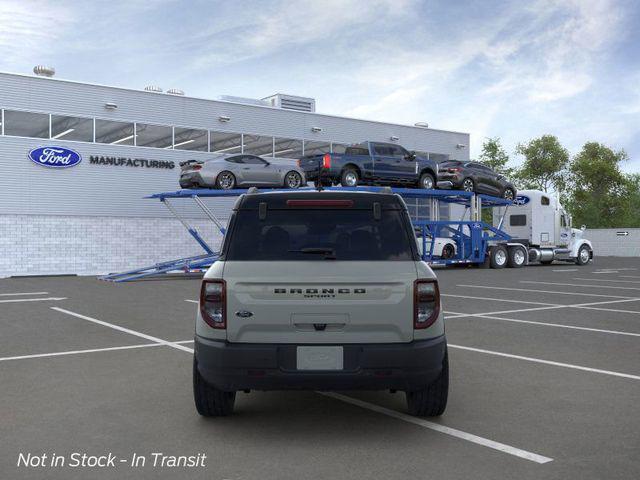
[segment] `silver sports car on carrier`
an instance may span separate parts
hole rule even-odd
[[[266,159],[255,155],[245,154],[235,154],[231,155],[221,155],[213,159],[204,161],[191,160],[180,163],[181,171],[179,183],[182,188],[207,188],[230,189],[238,187],[261,186],[297,189],[302,186],[306,186],[305,172],[290,160],[290,164],[286,159],[270,158]]]

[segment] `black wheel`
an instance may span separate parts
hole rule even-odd
[[[285,179],[285,188],[295,189],[299,188],[302,184],[302,177],[297,171],[291,171],[286,174]]]
[[[503,193],[502,197],[507,200],[514,200],[515,197],[515,193],[513,189],[509,187],[507,187],[503,192]]]
[[[475,186],[474,181],[470,178],[465,178],[461,185],[463,191],[472,192],[476,191],[475,190]]]
[[[435,187],[435,181],[433,175],[429,173],[423,173],[420,178],[419,181],[419,188],[424,189],[434,189]]]
[[[511,268],[519,268],[523,267],[526,263],[527,254],[524,248],[518,246],[508,247],[508,259],[507,266]]]
[[[503,245],[497,245],[492,248],[490,254],[490,267],[496,269],[500,269],[505,267],[507,263],[508,259],[508,254],[507,250]]]
[[[446,349],[441,372],[429,386],[422,390],[406,392],[407,405],[409,414],[416,416],[427,416],[432,417],[442,415],[446,409],[448,394],[449,379],[448,356]]]
[[[236,394],[236,392],[226,392],[216,389],[205,381],[200,374],[197,367],[197,363],[194,356],[193,367],[193,390],[196,409],[200,415],[207,417],[226,416],[233,412]]]
[[[454,257],[455,253],[455,249],[453,245],[451,244],[447,244],[443,247],[441,259],[450,259]]]
[[[581,266],[587,264],[589,261],[591,256],[590,249],[587,245],[582,245],[578,251],[578,254],[576,258],[576,264]]]
[[[351,168],[347,168],[342,171],[340,184],[344,187],[354,187],[358,185],[359,178],[358,173],[355,169]]]
[[[232,173],[227,171],[222,171],[224,172],[219,173],[216,179],[216,184],[217,188],[225,190],[232,189],[236,186],[236,181],[235,177]]]

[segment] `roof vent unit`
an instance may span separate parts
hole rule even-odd
[[[263,100],[236,96],[223,95],[218,98],[223,101],[248,105],[265,106],[270,106],[269,102]]]
[[[55,74],[55,68],[42,65],[38,65],[33,68],[33,70],[34,74],[39,76],[48,77],[53,77]]]
[[[167,92],[166,93],[171,95],[184,96],[185,94],[185,92],[179,89],[174,88],[167,90]]]
[[[264,98],[263,100],[267,101],[270,106],[289,110],[293,110],[305,112],[315,112],[315,99],[307,97],[302,97],[283,94],[277,94]]]
[[[149,92],[162,93],[163,91],[162,87],[151,85],[144,87],[144,90]]]

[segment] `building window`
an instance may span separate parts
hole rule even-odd
[[[333,143],[331,145],[331,153],[342,154],[344,154],[348,146],[347,144]]]
[[[178,127],[174,127],[174,149],[198,151],[208,152],[208,132],[205,130],[191,129]]]
[[[273,137],[260,136],[244,134],[243,137],[244,148],[243,152],[247,154],[266,156],[273,156]]]
[[[308,141],[304,141],[304,156],[315,155],[321,155],[325,153],[330,153],[331,149],[331,144],[328,142]]]
[[[289,139],[283,138],[274,138],[274,157],[281,158],[287,158],[298,159],[302,157],[303,144],[302,140]]]
[[[49,115],[45,114],[8,110],[4,110],[4,134],[11,136],[18,136],[49,139]]]
[[[171,127],[158,125],[136,123],[136,145],[138,146],[160,148],[172,148],[172,139],[173,133]]]
[[[51,115],[51,139],[57,139],[73,141],[93,142],[93,119],[56,115]]]
[[[240,134],[219,132],[210,131],[210,151],[213,153],[222,153],[227,154],[238,153],[242,153],[242,135]]]
[[[95,124],[95,141],[98,143],[125,145],[134,145],[134,124],[132,123],[107,120],[96,119]]]

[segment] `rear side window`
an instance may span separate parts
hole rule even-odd
[[[226,248],[225,261],[258,261],[263,260],[304,261],[308,260],[315,261],[347,260],[352,261],[384,261],[415,260],[411,242],[415,240],[409,227],[409,218],[404,210],[383,210],[380,220],[374,220],[373,210],[339,209],[288,209],[286,210],[268,210],[265,220],[259,220],[258,212],[254,210],[239,210],[234,216]]]
[[[541,205],[546,206],[550,205],[550,201],[549,197],[543,196],[541,198]]]
[[[510,218],[510,226],[526,226],[526,215],[522,214],[518,214],[520,215],[511,215]]]
[[[348,147],[346,150],[346,155],[350,155],[354,156],[358,155],[367,156],[369,155],[369,152],[367,148],[363,147]]]

